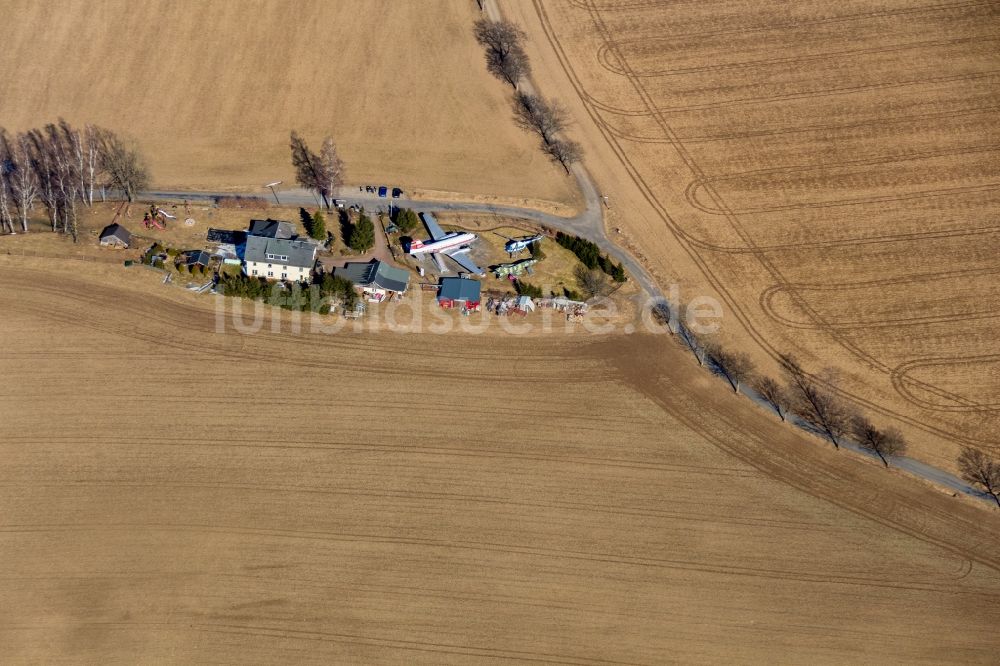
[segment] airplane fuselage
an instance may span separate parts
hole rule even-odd
[[[458,248],[465,245],[469,245],[477,239],[477,234],[452,232],[439,240],[433,241],[422,241],[416,240],[411,243],[408,253],[415,256],[421,254],[442,252]]]
[[[543,235],[537,235],[535,236],[518,239],[513,239],[505,244],[505,251],[509,254],[511,254],[525,250],[533,243],[542,239]]]

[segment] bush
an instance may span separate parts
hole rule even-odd
[[[563,289],[565,297],[571,300],[576,301],[583,301],[584,299],[582,295],[578,292],[574,290],[564,287]]]
[[[572,236],[558,231],[556,238],[557,243],[573,252],[588,269],[599,269],[610,276],[617,282],[624,283],[627,279],[623,266],[616,263],[607,256],[601,253],[599,247],[592,242],[577,236]]]
[[[546,258],[545,254],[541,247],[543,241],[539,240],[530,244],[528,247],[532,258],[540,261]]]
[[[308,228],[308,232],[311,238],[318,240],[326,240],[327,234],[325,222],[325,218],[320,210],[311,216],[311,221]]]
[[[164,269],[165,265],[163,260],[159,258],[156,258],[152,265],[156,268],[159,269]]]
[[[176,267],[179,273],[183,275],[188,273],[189,271],[188,267],[184,262],[177,264]]]
[[[173,258],[179,255],[180,254],[180,250],[175,248],[167,248],[166,252],[169,257]]]
[[[416,212],[411,209],[406,208],[398,210],[394,221],[396,225],[402,233],[408,233],[417,228],[420,224],[420,220]]]
[[[368,251],[374,246],[375,238],[375,232],[374,225],[371,219],[362,211],[357,223],[354,225],[350,236],[349,245],[355,252],[364,253]]]

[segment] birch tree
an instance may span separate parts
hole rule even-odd
[[[46,208],[52,231],[58,231],[58,195],[54,169],[50,153],[47,148],[47,142],[44,134],[39,129],[31,129],[25,135],[25,143],[27,147],[31,169],[38,184],[38,197]]]
[[[328,210],[331,210],[331,198],[335,196],[336,190],[343,184],[344,176],[344,164],[339,155],[335,143],[331,137],[326,137],[322,145],[318,160],[319,190]]]
[[[9,144],[7,152],[9,161],[13,168],[9,176],[9,181],[13,198],[19,214],[21,229],[23,233],[28,233],[28,217],[34,208],[35,201],[38,195],[38,179],[31,162],[30,141],[28,136],[22,133],[18,135],[16,139]]]
[[[12,194],[10,184],[10,179],[13,172],[13,164],[9,154],[10,141],[5,129],[0,128],[0,229],[5,229],[8,233],[15,234],[15,230],[11,211],[12,205]]]

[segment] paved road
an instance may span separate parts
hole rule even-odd
[[[584,197],[586,208],[577,216],[568,218],[542,212],[534,209],[472,202],[380,198],[374,194],[342,187],[335,198],[345,200],[348,205],[364,206],[369,210],[387,209],[389,205],[407,207],[419,212],[450,211],[491,214],[526,219],[562,231],[580,236],[594,242],[606,253],[622,264],[648,297],[660,301],[666,300],[658,286],[636,259],[610,241],[605,232],[601,197],[585,168],[579,162],[570,169]],[[892,464],[899,468],[954,492],[991,500],[951,473],[928,465],[909,457],[893,457]],[[139,199],[170,200],[213,200],[217,197],[237,195],[260,197],[260,193],[157,191],[142,192]],[[302,188],[281,191],[279,195],[280,203],[314,207],[321,205],[318,196]],[[496,20],[502,16],[494,0],[486,0],[485,11],[490,18]],[[844,448],[870,455],[855,443],[845,442]],[[523,81],[519,89],[529,93],[535,92],[531,81]],[[770,409],[752,391],[746,390],[746,394],[766,409]]]
[[[639,262],[608,239],[604,229],[601,197],[585,169],[578,164],[571,169],[585,198],[585,210],[575,217],[563,217],[529,208],[473,202],[414,199],[403,197],[397,199],[379,198],[376,194],[359,191],[351,187],[341,188],[334,198],[344,200],[348,206],[353,205],[363,206],[370,211],[387,210],[389,205],[410,208],[418,212],[453,211],[475,214],[489,214],[526,219],[554,229],[581,236],[595,243],[606,253],[622,264],[647,295],[654,298],[663,298],[660,290]],[[140,193],[138,200],[180,201],[185,199],[192,202],[213,201],[218,197],[233,196],[263,197],[260,193],[234,192],[196,192],[152,190]],[[322,203],[314,193],[303,189],[291,189],[277,192],[282,205],[317,207]]]

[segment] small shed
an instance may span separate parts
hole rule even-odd
[[[468,310],[479,310],[481,298],[481,282],[472,279],[455,277],[446,277],[441,279],[438,300],[440,306],[444,308],[451,308],[461,306]]]
[[[535,310],[535,304],[532,298],[526,295],[521,295],[517,297],[514,307],[514,311],[520,314],[525,315]]]
[[[108,226],[103,229],[99,237],[101,246],[112,247],[124,249],[129,247],[131,243],[131,233],[119,224],[115,223]]]

